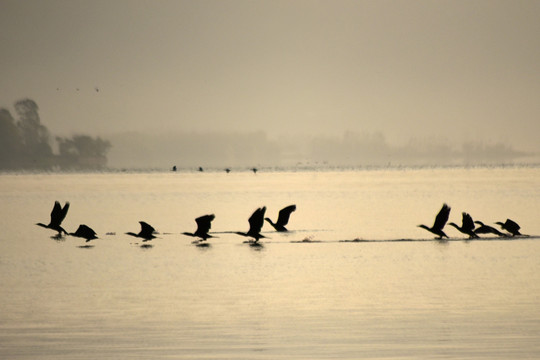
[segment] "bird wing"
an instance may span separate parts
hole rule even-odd
[[[280,211],[278,216],[277,225],[285,226],[288,223],[290,216],[291,213],[296,210],[296,205],[291,205],[286,207],[281,210]]]
[[[215,217],[214,213],[209,215],[205,215],[197,218],[195,220],[197,224],[197,228],[196,233],[198,233],[207,234],[211,227],[211,223],[214,219]]]
[[[264,221],[264,217],[266,209],[266,207],[261,207],[254,211],[254,212],[248,220],[250,225],[249,233],[258,233],[261,231]]]
[[[93,229],[84,224],[80,224],[78,228],[75,233],[75,236],[84,237],[90,237],[95,236],[97,235]]]
[[[141,228],[140,235],[152,235],[155,231],[155,230],[152,226],[147,223],[143,221],[140,221]]]
[[[69,209],[69,202],[66,202],[66,203],[62,209],[61,204],[57,201],[56,200],[52,211],[51,212],[51,219],[50,224],[59,226],[65,218]]]
[[[520,226],[517,223],[510,219],[507,219],[505,223],[505,226],[510,229],[512,229],[516,231],[520,230]]]
[[[52,224],[58,221],[57,219],[59,218],[61,211],[61,206],[59,202],[57,201],[55,201],[55,203],[51,212],[50,217],[50,223]]]
[[[467,213],[463,212],[462,215],[462,228],[465,230],[469,231],[473,231],[475,227],[474,221],[473,220],[471,216]]]
[[[437,215],[434,223],[433,228],[436,229],[442,230],[448,220],[450,211],[451,209],[447,204],[443,204],[442,208],[441,209]]]

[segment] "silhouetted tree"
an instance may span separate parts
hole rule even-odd
[[[86,135],[76,135],[70,138],[55,137],[59,145],[59,165],[64,168],[101,168],[105,166],[107,161],[106,155],[111,146],[110,142],[99,137],[93,138]]]
[[[11,114],[7,109],[2,108],[0,111],[0,168],[17,168],[21,160],[23,149],[22,139],[14,119]]]
[[[32,99],[24,99],[15,102],[15,110],[19,116],[19,120],[17,124],[24,147],[24,151],[27,164],[24,166],[41,167],[50,167],[53,162],[52,149],[49,143],[49,133],[47,128],[41,124],[37,105]]]

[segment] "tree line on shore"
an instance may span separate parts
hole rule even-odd
[[[34,100],[28,99],[23,99],[15,102],[14,107],[17,117],[16,119],[7,108],[0,108],[0,169],[18,170],[23,169],[49,170],[58,169],[101,169],[107,166],[107,153],[112,146],[110,142],[99,137],[94,138],[88,135],[75,135],[71,137],[54,137],[57,147],[57,152],[53,151],[53,142],[49,131],[46,126],[41,123],[38,106]]]

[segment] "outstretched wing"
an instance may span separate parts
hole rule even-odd
[[[211,223],[214,219],[215,217],[214,213],[209,215],[204,215],[195,219],[195,220],[197,224],[197,228],[196,233],[199,234],[207,234],[211,227]]]
[[[296,205],[291,205],[281,209],[278,216],[277,225],[279,225],[284,226],[288,224],[289,219],[292,212],[296,210]]]
[[[63,208],[61,206],[59,202],[57,201],[56,200],[53,209],[51,213],[51,219],[50,223],[53,225],[60,226],[60,225],[65,218],[69,209],[69,202],[66,202]]]
[[[263,225],[265,212],[266,211],[266,207],[261,207],[254,211],[254,212],[248,220],[250,225],[249,233],[260,233],[261,230]]]
[[[473,220],[471,216],[467,213],[463,212],[462,215],[462,228],[467,231],[473,231],[475,227],[474,221]]]
[[[80,224],[78,228],[74,234],[74,235],[79,237],[88,238],[97,237],[97,235],[93,229],[84,224]]]
[[[155,231],[155,230],[152,226],[147,223],[143,221],[140,221],[141,228],[141,232],[139,234],[143,236],[151,236]]]
[[[443,205],[436,217],[433,228],[435,229],[442,230],[448,220],[450,211],[451,209],[447,204],[443,204]]]
[[[509,229],[511,229],[515,231],[519,231],[520,230],[520,226],[517,223],[510,219],[507,219],[505,223],[505,226]]]

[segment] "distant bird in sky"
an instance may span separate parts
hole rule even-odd
[[[437,215],[433,226],[429,227],[425,225],[418,225],[418,226],[431,232],[436,235],[441,239],[444,237],[449,238],[443,231],[445,225],[448,220],[451,208],[447,204],[443,204],[442,208]]]
[[[479,238],[479,237],[474,231],[475,226],[474,222],[472,218],[468,213],[464,212],[462,214],[462,226],[460,227],[456,224],[454,222],[450,222],[448,225],[455,227],[458,230],[463,233],[470,236],[468,237],[470,238]]]
[[[57,200],[55,203],[50,215],[51,219],[48,225],[41,223],[37,223],[36,225],[57,231],[59,238],[62,234],[62,232],[67,235],[68,234],[65,229],[62,228],[61,225],[62,222],[65,218],[69,209],[69,202],[65,203],[63,208]]]
[[[288,231],[285,225],[287,225],[290,217],[290,214],[296,210],[296,205],[290,205],[280,210],[279,213],[278,218],[276,223],[273,222],[270,218],[266,217],[265,220],[273,226],[276,231],[281,232],[286,232]]]
[[[204,215],[197,218],[195,220],[197,224],[197,230],[193,233],[183,232],[183,234],[188,236],[197,237],[201,239],[200,241],[204,241],[208,239],[213,237],[208,233],[211,228],[211,223],[215,218],[215,214],[210,214],[208,215]]]
[[[141,228],[140,233],[136,234],[132,232],[127,232],[126,234],[136,237],[142,238],[143,242],[151,240],[157,237],[154,234],[155,230],[152,226],[147,223],[143,221],[139,221]]]
[[[95,91],[98,92],[100,91],[98,87],[95,87]]]
[[[505,223],[500,222],[496,222],[496,224],[500,225],[502,229],[507,231],[513,235],[511,236],[522,235],[519,230],[520,230],[520,226],[517,223],[510,219],[507,219]]]
[[[475,234],[494,234],[502,237],[507,236],[493,227],[484,224],[483,222],[479,221],[475,221],[475,224],[477,224],[481,226],[475,229]]]
[[[249,221],[250,227],[247,233],[240,232],[236,232],[236,234],[247,237],[250,237],[254,239],[254,243],[258,243],[260,238],[266,238],[260,232],[262,228],[264,222],[264,218],[266,207],[262,207],[255,210],[251,216],[248,221]]]
[[[98,238],[97,235],[94,230],[87,226],[88,225],[80,224],[78,228],[75,233],[69,233],[69,235],[86,239],[86,242]]]

